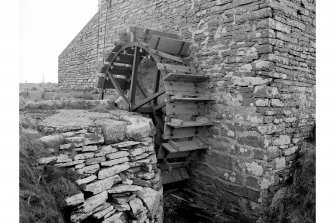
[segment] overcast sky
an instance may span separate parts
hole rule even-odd
[[[44,74],[44,82],[57,82],[58,62],[58,56],[93,16],[98,10],[98,0],[20,0],[20,83],[28,82],[37,83],[42,82]]]

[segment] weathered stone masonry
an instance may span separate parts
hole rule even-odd
[[[211,109],[211,117],[218,123],[212,129],[211,148],[194,167],[189,185],[195,193],[197,201],[205,206],[221,222],[227,214],[246,221],[256,221],[274,194],[285,180],[294,152],[302,139],[306,138],[315,121],[315,1],[311,0],[229,0],[205,1],[201,0],[187,1],[148,1],[144,0],[128,1],[111,1],[111,6],[107,9],[105,0],[101,2],[99,13],[92,19],[92,30],[88,25],[59,57],[59,81],[62,86],[74,87],[94,85],[97,63],[102,60],[103,52],[113,47],[113,42],[118,40],[117,31],[130,26],[136,26],[176,33],[193,43],[192,52],[193,62],[199,74],[211,76],[210,91],[216,102]],[[96,48],[84,49],[86,45],[81,42],[85,39],[93,39]],[[79,64],[80,57],[85,58],[92,58],[91,63]],[[75,69],[82,69],[86,76],[82,78],[81,74]],[[83,80],[82,82],[72,81],[71,77]],[[106,39],[104,37],[107,11]],[[92,80],[86,85],[85,78]],[[92,70],[83,67],[90,65]]]
[[[40,159],[40,165],[54,165],[61,168],[70,168],[78,174],[79,178],[76,182],[82,191],[70,196],[65,199],[65,204],[71,208],[70,222],[126,222],[141,223],[145,222],[158,223],[163,222],[163,212],[162,199],[163,193],[160,170],[156,166],[157,161],[154,149],[153,137],[155,129],[150,119],[123,111],[113,111],[109,113],[102,113],[79,110],[61,110],[56,114],[46,118],[38,124],[39,130],[46,135],[39,139],[48,147],[49,155]]]

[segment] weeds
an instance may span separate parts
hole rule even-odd
[[[38,141],[39,135],[37,134],[31,134],[21,131],[20,134],[20,141],[19,160],[20,164],[19,169],[20,173],[19,178],[20,194],[20,222],[66,222],[66,210],[63,202],[65,197],[75,194],[80,191],[79,190],[74,182],[77,177],[73,171],[64,169],[57,168],[53,166],[38,166],[38,160],[39,158],[47,155],[46,150],[41,142]]]
[[[315,185],[316,181],[315,174],[315,163],[316,165],[315,146],[311,143],[305,142],[301,145],[297,155],[297,157],[294,163],[292,180],[287,186],[281,189],[281,195],[276,199],[274,199],[266,214],[269,222],[278,223],[315,223]]]

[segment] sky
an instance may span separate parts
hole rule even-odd
[[[44,75],[44,82],[50,82],[57,83],[58,63],[58,56],[93,16],[98,10],[98,0],[92,0],[20,0],[19,22],[20,54],[19,59],[20,67],[19,72],[20,74],[19,79],[20,83],[38,83],[43,82]]]

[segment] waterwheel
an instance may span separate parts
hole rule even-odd
[[[105,55],[104,62],[99,71],[102,75],[98,81],[98,86],[101,90],[101,98],[103,99],[105,90],[115,89],[123,102],[123,106],[130,111],[136,111],[141,113],[152,114],[161,139],[156,142],[158,165],[162,172],[163,184],[189,179],[187,168],[190,161],[190,157],[194,151],[208,149],[205,136],[209,134],[208,127],[213,125],[209,117],[208,104],[213,101],[208,95],[207,89],[209,78],[205,76],[197,75],[195,68],[188,63],[190,54],[189,49],[190,43],[179,39],[178,35],[145,29],[141,33],[139,28],[133,27],[121,35],[122,43],[117,43],[114,49]],[[156,69],[151,69],[149,73],[141,71],[143,63],[154,64]]]

